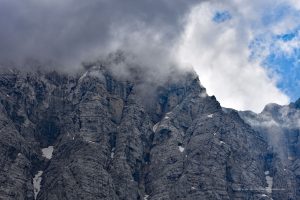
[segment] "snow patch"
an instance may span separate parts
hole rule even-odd
[[[197,189],[195,187],[191,187],[192,191],[193,190]]]
[[[185,150],[184,147],[180,146],[178,146],[180,152],[183,152]]]
[[[80,81],[85,78],[88,74],[88,72],[86,72],[79,78],[79,82]]]
[[[111,155],[112,160],[114,157],[115,152],[115,148],[112,148]]]
[[[158,127],[159,123],[156,123],[153,127],[153,129],[152,127],[153,132],[157,132],[156,131]]]
[[[34,193],[34,199],[36,199],[39,192],[40,192],[42,177],[41,177],[43,173],[43,171],[38,171],[36,175],[35,175],[33,179]]]
[[[44,148],[42,150],[42,156],[48,159],[51,159],[52,157],[53,152],[54,148],[53,146],[48,146],[50,147]]]
[[[150,195],[145,194],[144,199],[144,200],[148,200],[149,196]]]
[[[170,117],[171,114],[172,116],[172,112],[167,112],[165,115],[164,119],[169,119]]]
[[[265,171],[267,185],[269,185],[265,188],[267,192],[271,194],[272,193],[273,181],[273,177],[269,176],[269,171]]]
[[[264,173],[265,175],[269,175],[269,171],[265,171]]]
[[[210,114],[206,116],[209,118],[213,118],[213,114]]]
[[[224,141],[220,141],[220,144],[225,144],[225,142]]]

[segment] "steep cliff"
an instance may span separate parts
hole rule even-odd
[[[285,182],[293,188],[293,193],[297,193],[296,194],[298,200],[300,197],[300,170],[299,166],[300,162],[300,143],[299,139],[300,127],[300,100],[296,101],[296,102],[289,105],[282,106],[275,104],[268,104],[260,114],[256,114],[249,111],[239,113],[242,118],[256,130],[261,133],[264,138],[268,142],[272,152],[270,159],[271,166],[273,162],[273,168],[272,173],[279,177],[274,181],[279,180],[282,182]],[[280,162],[283,167],[283,171],[276,168],[276,164]]]
[[[144,84],[142,72],[133,70],[130,78],[117,76],[106,67],[99,65],[91,66],[79,75],[68,75],[55,72],[36,72],[26,73],[8,70],[0,72],[0,154],[0,199],[35,199],[52,200],[75,199],[171,199],[296,199],[295,184],[286,180],[285,165],[274,155],[274,151],[268,147],[267,139],[259,132],[255,131],[241,119],[236,111],[221,108],[215,97],[209,97],[194,73],[175,71],[176,76],[165,77],[164,81]],[[293,159],[298,154],[294,152]],[[288,169],[286,173],[293,173]]]

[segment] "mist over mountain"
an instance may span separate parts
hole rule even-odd
[[[209,95],[215,95],[219,100],[222,106],[234,108],[238,110],[253,110],[259,113],[266,104],[273,102],[282,105],[287,104],[297,96],[295,92],[291,95],[292,86],[298,84],[298,77],[284,78],[288,73],[281,73],[288,71],[278,66],[276,61],[272,64],[269,58],[277,58],[283,55],[287,58],[298,57],[291,52],[297,52],[296,33],[289,33],[293,30],[296,31],[298,19],[297,13],[299,7],[294,0],[280,0],[275,4],[270,0],[262,2],[257,0],[249,2],[211,0],[174,1],[166,0],[152,1],[148,0],[144,1],[93,0],[89,1],[67,0],[44,0],[40,1],[28,0],[21,2],[17,0],[0,0],[0,68],[5,67],[24,69],[38,68],[70,72],[80,70],[82,63],[101,59],[111,53],[121,50],[133,55],[141,65],[153,70],[167,68],[171,65],[176,65],[182,68],[193,68],[199,76]],[[284,35],[296,35],[289,39],[274,41],[274,38],[284,38]],[[298,63],[292,59],[289,63]],[[298,74],[296,69],[292,74]],[[276,17],[277,12],[281,17]],[[277,63],[288,63],[282,61]]]
[[[195,72],[172,68],[172,73],[160,74],[159,79],[146,79],[150,75],[146,68],[127,64],[123,53],[113,55],[104,62],[86,63],[84,69],[76,74],[58,72],[37,71],[25,72],[9,69],[1,71],[0,81],[1,125],[0,133],[1,170],[0,199],[7,199],[134,199],[299,199],[297,174],[298,152],[298,127],[293,127],[286,140],[285,154],[281,155],[271,139],[273,132],[268,132],[249,122],[247,112],[243,117],[247,123],[243,121],[238,112],[231,109],[222,108],[214,96],[208,96],[205,89],[201,84]],[[260,123],[265,123],[255,114],[248,114]],[[286,107],[298,110],[296,103]],[[124,71],[115,71],[119,65]],[[273,107],[264,111],[273,113]],[[282,120],[291,120],[283,115]],[[299,120],[296,114],[292,120]],[[291,113],[298,113],[292,109]]]
[[[156,48],[156,51],[164,45],[171,45],[171,41],[178,37],[183,28],[179,25],[186,12],[194,5],[203,1],[194,0],[187,2],[178,0],[174,1],[151,1],[147,0],[142,2],[137,0],[132,1],[102,0],[81,1],[75,0],[60,1],[58,0],[49,1],[45,0],[41,1],[29,0],[22,2],[15,0],[1,0],[0,13],[0,25],[1,29],[0,36],[0,62],[6,64],[15,63],[15,65],[21,65],[32,60],[36,60],[43,63],[55,63],[52,68],[62,67],[71,70],[80,66],[81,61],[89,61],[116,50],[116,48],[122,48],[129,51],[134,49],[135,53],[143,53],[138,51],[139,46],[143,45],[144,53],[150,53],[152,48]],[[129,40],[135,40],[135,45],[128,46]],[[143,40],[148,39],[147,46]]]

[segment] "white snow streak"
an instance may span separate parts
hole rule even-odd
[[[34,193],[34,198],[36,199],[39,192],[40,192],[42,177],[41,177],[43,173],[43,171],[38,171],[35,175],[33,179]],[[49,146],[49,147],[41,149],[42,151],[42,156],[45,157],[45,158],[50,160],[52,157],[53,152],[54,148],[53,146]]]
[[[265,171],[266,179],[266,181],[268,185],[266,188],[266,191],[271,194],[272,193],[273,181],[273,177],[269,176],[269,171]]]
[[[156,123],[153,127],[153,129],[152,127],[153,132],[157,132],[156,131],[158,127],[159,123]]]
[[[79,82],[80,81],[85,78],[88,74],[88,72],[86,72],[79,78]]]
[[[115,148],[112,148],[111,155],[112,160],[114,157],[115,152]]]
[[[42,177],[41,177],[43,173],[43,171],[38,171],[38,173],[34,176],[33,181],[34,191],[34,195],[35,199],[36,199],[39,192],[40,192]]]
[[[213,114],[210,114],[206,116],[209,118],[213,118]]]

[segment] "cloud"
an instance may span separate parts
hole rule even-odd
[[[12,61],[22,63],[26,60],[30,59],[34,59],[45,62],[48,61],[70,66],[77,65],[83,60],[89,60],[108,52],[115,43],[116,35],[119,31],[119,35],[118,41],[123,37],[124,41],[132,32],[138,32],[141,24],[164,35],[164,41],[174,38],[181,29],[180,20],[190,7],[201,1],[193,0],[189,1],[175,0],[162,0],[158,1],[146,0],[142,1],[138,0],[126,0],[122,1],[114,0],[91,0],[87,1],[75,0],[26,0],[22,1],[16,0],[0,0],[0,61],[3,63]],[[123,26],[131,27],[131,30],[125,30]],[[122,30],[128,32],[120,32],[120,26]],[[146,36],[143,40],[147,40]]]
[[[254,1],[243,3],[240,1],[231,1],[231,3],[223,3],[219,1],[207,2],[193,8],[188,17],[185,31],[178,45],[178,55],[179,61],[184,65],[191,64],[196,70],[202,83],[207,89],[209,95],[215,95],[220,102],[222,106],[243,110],[249,109],[257,112],[261,111],[266,104],[272,102],[280,104],[285,104],[289,102],[289,98],[281,91],[277,87],[277,80],[270,70],[261,65],[262,57],[256,57],[256,59],[251,59],[251,50],[249,46],[256,35],[264,33],[275,28],[273,23],[269,25],[263,25],[263,20],[265,9],[274,5],[273,1]],[[229,13],[227,18],[216,23],[215,16],[220,12],[225,13]]]
[[[119,49],[129,52],[131,65],[144,65],[150,75],[147,79],[161,79],[157,74],[165,75],[171,72],[172,66],[179,65],[185,70],[194,67],[198,74],[202,83],[207,89],[210,95],[215,95],[223,106],[241,110],[250,109],[258,112],[269,102],[284,104],[288,103],[289,99],[277,86],[280,76],[262,64],[263,59],[270,54],[270,45],[274,40],[274,35],[283,34],[288,30],[292,30],[298,23],[296,11],[300,7],[296,0],[264,0],[243,1],[237,0],[225,1],[217,0],[193,0],[189,1],[175,0],[161,0],[157,1],[149,0],[91,0],[87,1],[73,0],[0,0],[0,65],[12,62],[21,65],[25,62],[35,60],[47,66],[54,66],[69,70],[78,67],[82,61],[94,60]],[[278,47],[289,53],[291,46],[299,44],[295,41],[283,45],[278,42]],[[116,71],[120,73],[122,66],[117,66]]]

